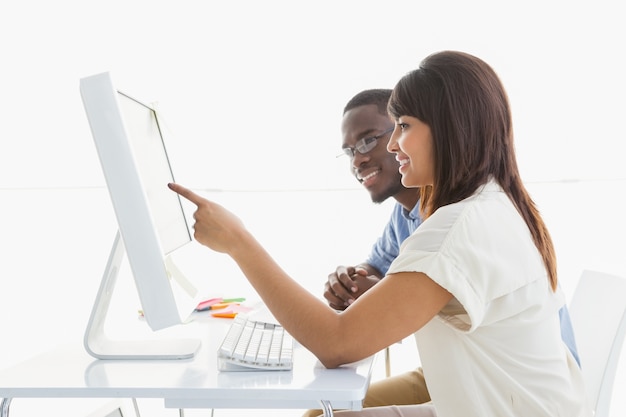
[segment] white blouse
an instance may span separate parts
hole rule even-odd
[[[586,417],[593,415],[586,403],[581,371],[561,338],[558,311],[565,301],[562,291],[552,292],[545,267],[526,224],[508,197],[497,183],[492,180],[472,196],[460,202],[439,208],[403,243],[400,253],[389,269],[388,274],[411,271],[423,272],[453,295],[452,301],[432,320],[415,334],[425,378],[439,417],[480,416]]]

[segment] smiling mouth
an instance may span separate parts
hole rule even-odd
[[[363,183],[367,183],[369,180],[373,178],[380,173],[380,170],[376,170],[363,177],[357,174],[357,178],[363,185]]]

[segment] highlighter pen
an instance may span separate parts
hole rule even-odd
[[[225,299],[220,297],[217,298],[212,298],[202,302],[198,304],[197,308],[195,310],[198,312],[200,312],[220,308],[224,308],[220,306],[224,304],[236,303],[245,301],[245,298],[242,297]],[[214,307],[219,306],[221,307]]]
[[[218,298],[213,298],[200,302],[196,308],[196,311],[204,311],[209,309],[211,305],[218,304],[216,303],[220,303],[224,300],[220,297]]]
[[[214,310],[223,309],[230,306],[235,305],[239,305],[239,303],[235,303],[225,302],[224,303],[220,303],[212,305],[207,308],[207,310]]]
[[[230,312],[224,313],[216,312],[218,313],[212,313],[212,316],[218,318],[232,318],[236,317],[238,313],[234,312]]]
[[[237,298],[223,299],[222,299],[221,303],[229,303],[240,302],[244,302],[246,299],[242,297]]]

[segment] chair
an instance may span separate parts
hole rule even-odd
[[[609,417],[611,398],[616,371],[626,331],[626,279],[600,272],[585,270],[582,274],[570,304],[569,310],[575,336],[588,398],[592,407],[595,411],[595,417]]]

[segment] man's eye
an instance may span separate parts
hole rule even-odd
[[[363,143],[367,145],[377,140],[379,138],[375,137],[370,137],[362,139]]]

